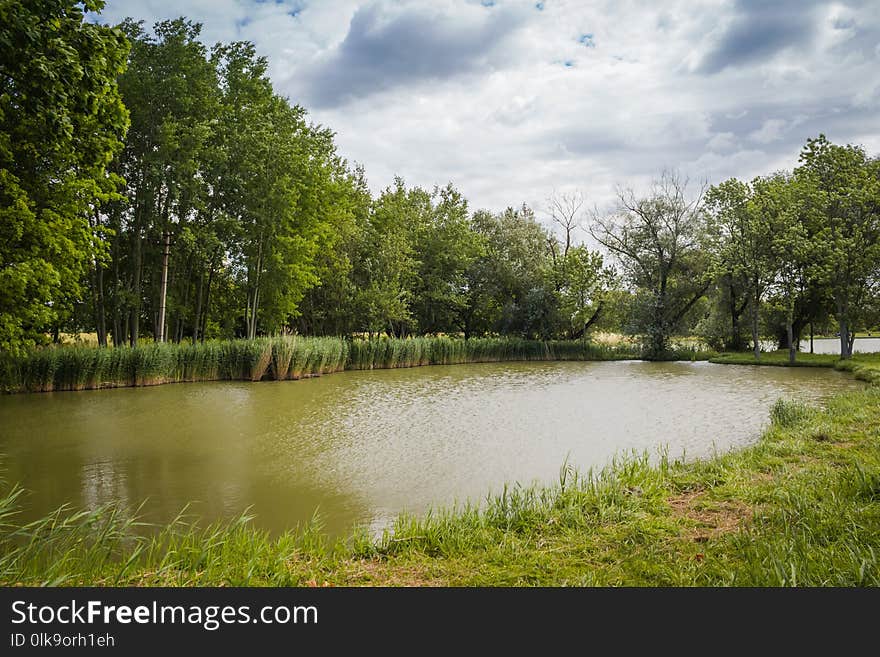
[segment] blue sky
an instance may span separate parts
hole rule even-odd
[[[430,187],[452,181],[476,208],[501,209],[527,202],[540,212],[551,193],[579,191],[600,208],[612,199],[616,185],[644,188],[663,168],[674,168],[694,181],[718,182],[732,175],[744,178],[794,166],[805,139],[824,131],[832,141],[863,144],[870,153],[880,153],[880,13],[875,2],[716,0],[678,2],[447,0],[377,1],[373,0],[109,0],[99,20],[114,23],[127,16],[152,22],[181,15],[202,23],[205,43],[247,39],[268,59],[275,89],[308,109],[312,120],[335,129],[341,154],[364,165],[373,191],[386,187],[398,173],[409,183]]]

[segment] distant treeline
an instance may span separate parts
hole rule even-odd
[[[880,165],[859,147],[834,145],[822,136],[807,141],[798,168],[745,183],[733,180],[693,194],[677,176],[665,172],[647,194],[621,191],[616,208],[586,217],[580,195],[560,195],[548,200],[546,226],[529,207],[513,205],[503,212],[473,211],[453,185],[425,190],[398,179],[374,199],[361,169],[338,155],[331,129],[310,123],[305,109],[276,94],[267,74],[267,63],[247,41],[203,46],[199,25],[182,19],[160,22],[149,30],[131,19],[114,28],[85,22],[82,9],[99,10],[103,2],[6,2],[0,38],[0,351],[19,353],[71,332],[95,332],[100,345],[137,346],[143,335],[158,343],[258,337],[296,332],[315,336],[455,334],[467,338],[494,334],[535,340],[578,339],[599,328],[642,336],[647,356],[663,357],[674,334],[697,334],[715,348],[741,349],[767,335],[792,346],[809,325],[841,332],[844,356],[852,329],[877,325]],[[582,244],[589,230],[605,255]]]

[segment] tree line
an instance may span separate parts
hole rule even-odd
[[[62,0],[39,3],[4,2],[0,46],[0,350],[15,352],[58,338],[62,332],[95,331],[100,345],[135,345],[145,337],[162,343],[297,333],[312,335],[505,335],[543,339],[581,339],[598,327],[641,336],[649,358],[668,353],[674,335],[695,333],[717,348],[742,349],[768,336],[794,349],[807,326],[837,324],[844,356],[851,352],[853,329],[876,324],[880,166],[859,147],[834,145],[822,136],[808,141],[796,169],[743,182],[732,180],[692,193],[674,173],[664,173],[646,194],[621,189],[614,209],[588,212],[580,195],[556,195],[547,202],[545,222],[525,204],[501,212],[473,211],[454,185],[429,189],[408,186],[401,178],[373,198],[363,170],[338,154],[332,130],[309,121],[307,110],[275,92],[267,73],[268,63],[248,41],[204,46],[198,24],[181,18],[146,27],[130,19],[113,28],[86,22],[83,11],[99,11],[103,2]],[[599,248],[586,246],[588,234]]]

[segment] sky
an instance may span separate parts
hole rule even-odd
[[[275,90],[308,110],[312,121],[334,129],[340,153],[352,163],[362,163],[374,194],[392,184],[395,175],[428,189],[451,182],[468,198],[471,209],[501,210],[527,203],[542,215],[552,195],[582,193],[588,207],[608,207],[618,187],[645,189],[665,168],[677,171],[696,188],[703,180],[713,184],[734,176],[744,179],[795,166],[805,139],[823,132],[833,142],[861,144],[871,154],[880,154],[880,14],[876,0],[833,2],[802,0],[609,1],[401,0],[109,0],[97,20],[113,24],[128,16],[150,24],[180,15],[202,24],[205,44],[248,39],[268,61]]]

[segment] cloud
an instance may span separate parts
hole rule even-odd
[[[706,147],[712,152],[727,151],[731,150],[736,145],[736,138],[733,132],[719,132],[721,133],[714,134],[710,140],[706,143]]]
[[[503,57],[494,57],[495,51],[522,24],[521,16],[518,12],[487,7],[461,6],[454,12],[451,6],[389,9],[380,3],[371,3],[358,9],[351,20],[347,36],[336,48],[319,58],[304,77],[303,92],[306,100],[319,107],[333,106],[404,85],[414,85],[448,79],[464,73],[479,71],[485,73],[505,64]]]
[[[786,121],[778,119],[768,119],[763,123],[759,129],[749,133],[748,138],[753,141],[763,144],[765,144],[780,140],[787,125]]]
[[[759,0],[738,0],[736,13],[728,26],[720,35],[716,42],[705,54],[697,69],[700,73],[715,74],[729,67],[768,60],[782,50],[810,45],[818,33],[816,3],[803,0],[786,0],[771,2]]]
[[[111,23],[131,14],[150,23],[182,14],[204,23],[205,42],[248,38],[268,60],[275,89],[308,108],[311,120],[334,129],[341,155],[364,166],[374,194],[402,175],[409,184],[427,187],[453,181],[474,208],[502,209],[525,201],[540,210],[552,190],[585,192],[590,205],[611,203],[617,183],[642,190],[663,167],[676,168],[691,179],[718,182],[731,175],[744,179],[795,165],[805,139],[823,132],[836,143],[863,143],[873,154],[880,149],[880,17],[875,1],[746,2],[735,0],[667,0],[660,6],[614,0],[553,0],[538,11],[533,0],[286,0],[280,3],[249,0],[109,0],[103,15]]]

